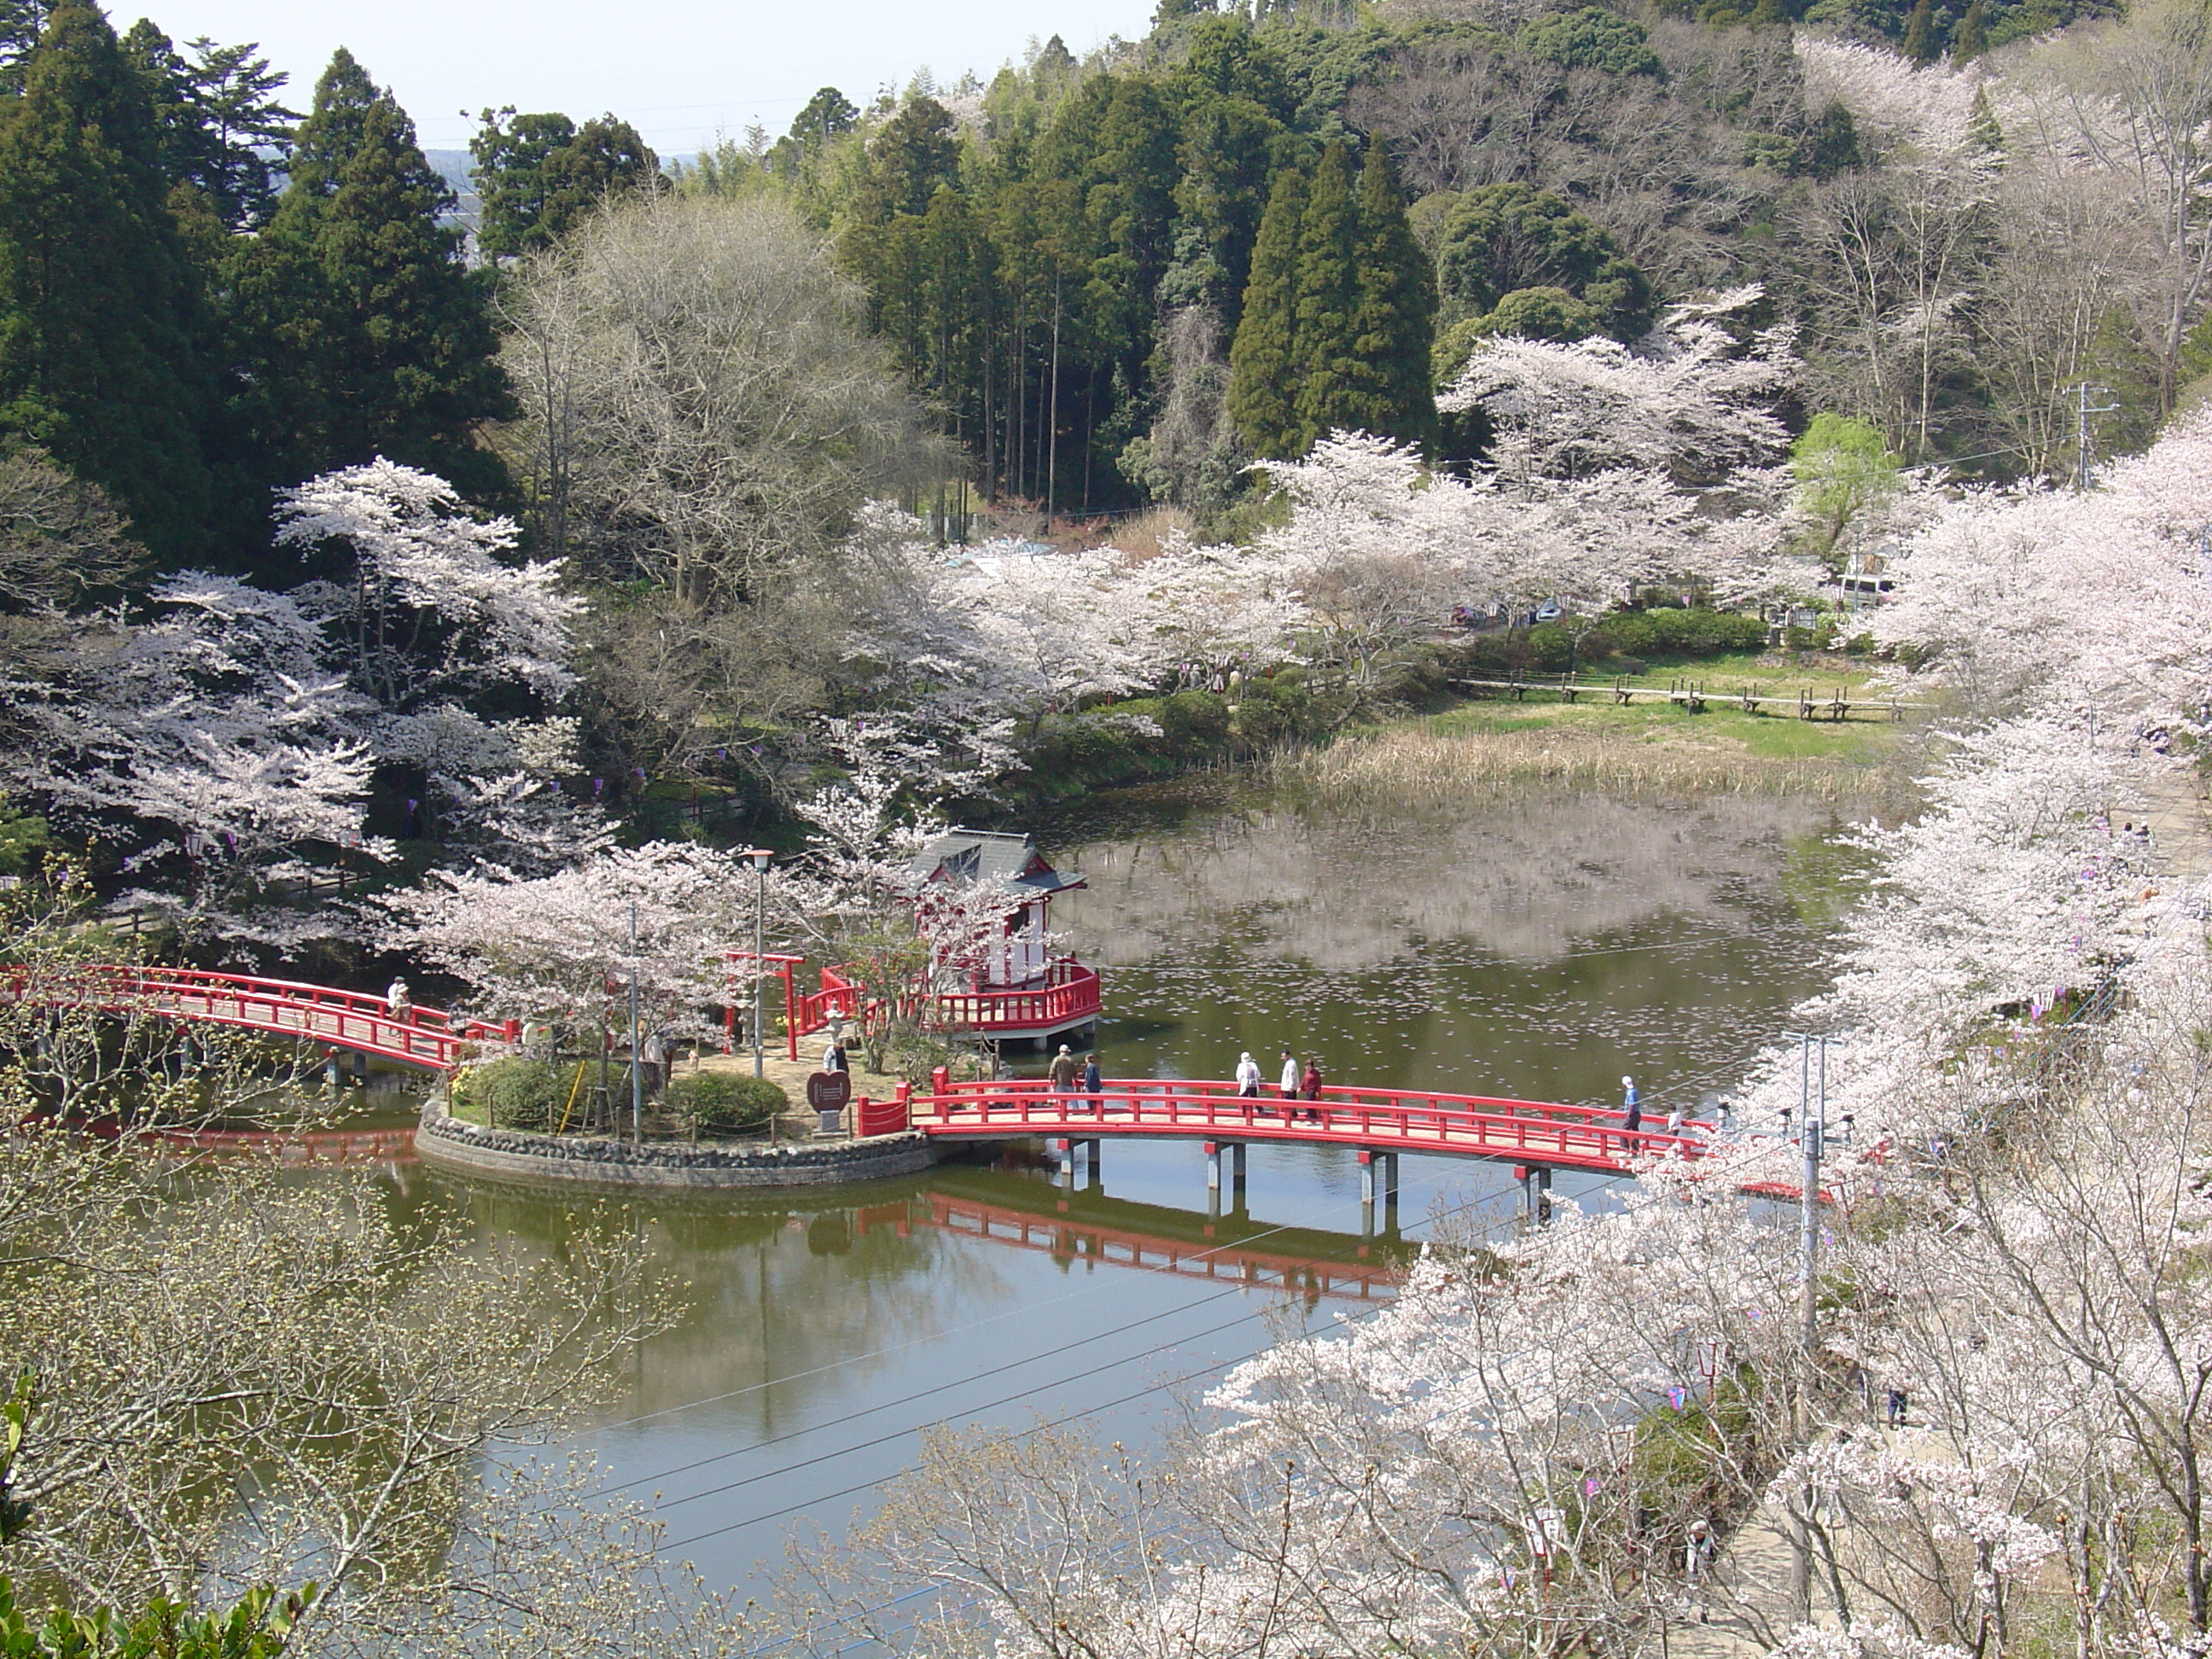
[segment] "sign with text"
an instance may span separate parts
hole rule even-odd
[[[811,1108],[817,1112],[834,1112],[842,1110],[848,1102],[851,1093],[851,1077],[849,1073],[817,1071],[809,1076],[806,1085],[807,1100]]]

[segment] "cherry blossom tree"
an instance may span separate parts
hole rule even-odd
[[[367,706],[322,664],[320,632],[295,601],[233,579],[191,573],[165,579],[153,590],[154,617],[137,627],[114,616],[84,633],[50,678],[15,688],[34,736],[19,758],[25,790],[70,830],[113,848],[131,883],[115,900],[118,909],[144,911],[175,925],[189,944],[210,939],[285,950],[343,927],[337,913],[298,910],[283,902],[285,887],[333,880],[349,853],[374,860],[389,856],[389,844],[364,835],[363,809],[373,759],[357,734]]]
[[[725,951],[751,931],[755,884],[751,873],[732,854],[691,844],[653,842],[635,848],[607,848],[543,876],[519,878],[504,871],[434,872],[422,886],[387,895],[383,942],[465,981],[471,1012],[489,1019],[580,1021],[611,1028],[616,1002],[635,980],[646,1018],[654,1027],[703,1036],[712,1030],[708,1011],[726,998]]]
[[[940,990],[964,988],[965,972],[981,961],[1019,901],[998,880],[933,881],[918,862],[924,848],[949,828],[928,797],[916,801],[912,773],[897,763],[902,747],[896,727],[880,720],[866,729],[847,728],[830,735],[848,772],[795,806],[810,828],[806,854],[775,871],[770,886],[781,935],[861,986],[858,1027],[872,1069],[884,1071],[895,1054],[915,1060],[939,1060],[946,1052],[930,1000]]]
[[[1319,441],[1303,461],[1267,464],[1267,473],[1292,504],[1289,520],[1261,538],[1260,552],[1280,568],[1285,586],[1294,586],[1305,606],[1319,659],[1341,665],[1352,684],[1369,690],[1390,654],[1437,631],[1452,605],[1484,586],[1486,544],[1480,495],[1456,479],[1426,471],[1415,450],[1389,440],[1340,429]]]

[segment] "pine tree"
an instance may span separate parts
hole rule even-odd
[[[1979,56],[1987,50],[1986,16],[1983,0],[1972,0],[1962,19],[1954,43],[1953,56],[1954,63],[1962,64]]]
[[[655,187],[659,179],[658,158],[630,125],[610,114],[577,126],[565,113],[517,114],[511,109],[482,112],[483,128],[470,143],[482,204],[478,241],[483,254],[492,259],[515,258],[550,246],[609,197]]]
[[[23,92],[0,106],[0,432],[40,445],[81,476],[102,485],[128,507],[136,532],[165,562],[198,556],[204,546],[213,492],[202,446],[211,387],[203,366],[204,285],[167,207],[159,127],[146,82],[100,14],[84,0],[58,0],[21,69]]]
[[[1437,298],[1431,262],[1413,237],[1387,153],[1378,142],[1371,147],[1362,175],[1358,214],[1358,304],[1352,318],[1350,360],[1358,368],[1348,380],[1332,422],[1414,441],[1428,440],[1435,418],[1430,364]]]
[[[1353,348],[1355,318],[1361,300],[1358,252],[1359,226],[1349,155],[1340,142],[1326,147],[1309,191],[1300,226],[1293,362],[1293,426],[1298,454],[1345,418],[1346,387],[1362,376]]]
[[[1289,459],[1303,452],[1293,405],[1297,391],[1299,247],[1307,191],[1302,173],[1286,167],[1275,177],[1253,246],[1249,277],[1243,289],[1242,313],[1231,345],[1228,416],[1253,453],[1271,459]]]
[[[1941,52],[1941,45],[1929,0],[1917,0],[1909,15],[1901,48],[1904,57],[1917,64],[1931,63]]]
[[[441,473],[468,493],[495,491],[505,482],[495,460],[471,441],[475,424],[506,413],[508,392],[494,359],[498,340],[488,313],[487,273],[468,271],[462,260],[460,233],[441,222],[453,204],[451,193],[420,152],[410,120],[343,49],[317,85],[313,109],[301,126],[287,188],[266,232],[239,248],[231,273],[236,299],[232,334],[243,388],[240,412],[264,486],[384,456]]]

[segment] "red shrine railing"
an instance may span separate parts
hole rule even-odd
[[[1042,981],[1016,987],[915,994],[897,999],[898,1009],[934,1029],[991,1036],[1030,1035],[1066,1029],[1096,1018],[1103,1006],[1098,973],[1070,957],[1054,961]],[[823,966],[819,990],[807,994],[796,986],[793,970],[804,958],[772,953],[763,955],[763,973],[781,979],[785,1001],[785,1044],[788,1058],[798,1060],[799,1038],[823,1031],[834,1020],[861,1024],[885,1005],[844,968]],[[725,953],[733,969],[755,959],[748,951]],[[727,1008],[724,1025],[734,1036],[737,1018],[744,1003]]]
[[[114,964],[74,964],[64,966],[0,968],[0,998],[29,1006],[87,1009],[118,1017],[143,1016],[210,1024],[301,1038],[432,1069],[449,1069],[483,1048],[512,1046],[520,1035],[515,1021],[496,1025],[455,1018],[439,1009],[404,1004],[396,1011],[386,997],[286,981],[204,970]]]
[[[936,1139],[986,1139],[1018,1136],[1172,1137],[1243,1142],[1274,1140],[1462,1156],[1608,1173],[1626,1173],[1631,1159],[1674,1152],[1695,1159],[1709,1151],[1702,1125],[1679,1133],[1626,1127],[1624,1113],[1607,1108],[1419,1091],[1328,1086],[1313,1100],[1242,1097],[1231,1083],[1176,1079],[1106,1080],[1096,1090],[1061,1093],[1035,1079],[953,1084],[939,1075],[927,1096],[902,1091],[891,1101],[856,1103],[855,1133],[866,1136],[917,1129]]]

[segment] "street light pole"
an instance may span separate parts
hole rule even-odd
[[[757,890],[754,985],[751,1027],[753,1054],[753,1073],[757,1079],[764,1076],[763,1029],[763,994],[764,944],[765,874],[773,856],[771,849],[756,848],[745,854],[757,872]]]

